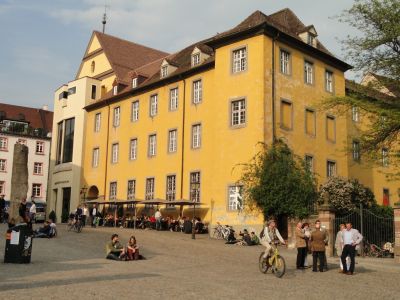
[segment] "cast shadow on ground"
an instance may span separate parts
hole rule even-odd
[[[152,277],[156,277],[161,276],[156,274],[142,273],[130,273],[128,274],[117,274],[112,276],[108,275],[103,275],[88,277],[79,277],[68,279],[63,279],[40,281],[33,281],[25,282],[0,284],[0,289],[2,292],[10,290],[23,289],[39,288],[51,286],[65,286],[82,283],[83,282],[87,283],[94,282],[98,283],[101,281],[105,281],[109,282],[114,281],[139,279]]]

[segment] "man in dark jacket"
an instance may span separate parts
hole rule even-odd
[[[319,220],[318,219],[315,223],[315,231],[312,231],[310,241],[311,239],[311,247],[313,258],[313,272],[317,272],[317,258],[319,261],[319,271],[323,273],[323,269],[325,260],[325,244],[327,236],[326,237],[326,232],[321,230],[321,224]]]

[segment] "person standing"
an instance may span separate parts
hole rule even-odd
[[[86,225],[86,221],[89,220],[89,211],[86,204],[83,205],[82,216],[82,223],[84,227]]]
[[[343,249],[341,257],[341,261],[343,266],[343,274],[353,275],[354,271],[355,263],[355,257],[356,251],[359,247],[359,244],[363,241],[363,237],[358,230],[352,228],[352,223],[347,221],[346,225],[346,229],[342,232]],[[346,260],[347,256],[349,256],[351,261],[349,270],[347,267]]]
[[[304,223],[302,226],[305,237],[306,247],[307,247],[306,252],[305,258],[304,261],[304,267],[307,268],[309,267],[307,256],[309,254],[311,254],[310,250],[311,248],[310,243],[311,231],[310,233],[309,223]]]
[[[161,225],[162,215],[159,209],[158,208],[154,216],[156,220],[156,229],[157,231],[161,230]]]
[[[306,238],[304,233],[302,229],[302,223],[298,221],[295,231],[296,243],[297,253],[296,268],[299,269],[303,269],[305,268],[304,264],[306,255],[307,255],[307,247],[305,238]]]
[[[311,247],[313,258],[313,272],[317,272],[317,260],[319,260],[319,271],[323,273],[325,258],[325,247],[326,235],[326,231],[321,230],[321,223],[318,219],[315,223],[315,229],[316,230],[311,233]]]
[[[96,227],[96,225],[97,219],[96,221],[97,215],[97,208],[96,204],[94,204],[91,214],[92,215],[91,224],[92,227]]]
[[[5,216],[4,218],[5,213],[6,201],[5,203],[4,195],[0,195],[0,223],[3,223],[5,220]]]
[[[36,204],[34,200],[32,200],[32,204],[29,210],[29,216],[31,221],[33,222],[35,220],[35,216],[37,211],[36,208]]]
[[[343,244],[343,232],[345,229],[346,228],[344,224],[340,224],[339,227],[340,228],[338,232],[337,233],[335,243],[336,254],[338,255],[339,259],[340,273],[344,272],[343,271],[343,265],[341,259],[341,257],[344,245]],[[348,257],[346,257],[346,258],[346,263],[349,268]]]

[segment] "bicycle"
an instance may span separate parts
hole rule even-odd
[[[266,274],[270,268],[272,270],[271,271],[276,277],[280,278],[285,274],[286,266],[284,258],[279,254],[279,251],[276,243],[274,243],[273,246],[273,252],[272,256],[267,256],[269,257],[265,258],[264,257],[265,252],[262,252],[259,257],[259,268],[260,272]]]
[[[218,222],[217,221],[217,225],[214,229],[212,237],[218,239],[223,239],[228,240],[228,238],[230,234],[233,229],[228,225],[223,226]]]
[[[73,217],[73,219],[70,218],[68,221],[67,226],[67,230],[69,231],[73,230],[78,233],[80,233],[82,230],[83,225],[81,220],[79,217],[76,221]]]

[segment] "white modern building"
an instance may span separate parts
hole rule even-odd
[[[28,187],[27,200],[33,197],[40,202],[46,202],[47,198],[47,187],[51,140],[53,113],[45,106],[41,109],[32,108],[0,103],[0,195],[4,195],[5,200],[9,200],[11,195],[11,184],[13,165],[14,145],[18,143],[26,145],[29,149],[28,160]]]

